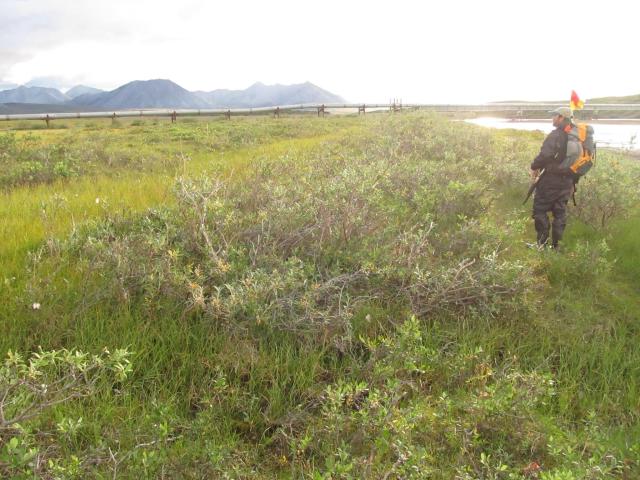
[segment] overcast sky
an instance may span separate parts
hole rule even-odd
[[[353,102],[383,102],[395,97],[407,102],[461,103],[519,99],[536,100],[568,98],[573,88],[583,97],[640,94],[640,2],[634,1],[493,0],[459,1],[260,0],[207,1],[189,0],[0,0],[0,84],[46,84],[64,89],[80,83],[108,90],[135,79],[169,78],[189,90],[243,89],[255,82],[288,84],[310,81]]]

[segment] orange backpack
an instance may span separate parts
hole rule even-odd
[[[596,146],[593,136],[594,130],[590,125],[584,124],[579,124],[575,125],[571,124],[564,129],[568,136],[567,151],[566,157],[560,165],[560,169],[568,170],[573,174],[576,180],[583,176],[593,167],[596,154]]]

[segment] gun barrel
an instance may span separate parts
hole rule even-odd
[[[546,169],[542,169],[538,176],[536,178],[532,183],[523,202],[523,205],[527,203],[528,200],[531,196],[536,188],[538,183],[544,174]]]

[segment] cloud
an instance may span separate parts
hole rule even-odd
[[[0,80],[0,91],[12,89],[13,89],[19,86],[18,85],[13,83],[8,82],[4,82]]]
[[[80,83],[110,89],[134,79],[169,78],[189,89],[244,88],[258,80],[268,83],[297,83],[308,80],[355,101],[384,101],[394,97],[407,101],[454,102],[498,100],[506,98],[540,99],[557,98],[576,88],[584,97],[631,93],[637,90],[636,27],[640,4],[611,0],[588,11],[598,16],[598,35],[577,32],[569,44],[576,49],[576,58],[558,53],[568,51],[556,29],[575,16],[575,6],[551,0],[539,0],[534,4],[499,0],[434,2],[364,0],[290,0],[217,2],[201,0],[0,0],[0,80],[20,83],[52,76],[55,83]]]
[[[72,79],[66,77],[60,76],[41,76],[33,78],[29,81],[24,84],[24,85],[29,87],[32,86],[54,88],[61,90],[69,89],[78,83],[78,82]]]
[[[136,23],[141,21],[140,16],[131,16],[126,13],[135,9],[127,6],[126,2],[119,0],[106,1],[100,0],[85,2],[62,0],[0,0],[0,77],[26,82],[25,78],[15,79],[11,74],[15,66],[70,43],[80,43],[90,41],[118,44],[130,42],[132,38],[141,35],[140,28],[136,28]],[[153,11],[150,1],[142,0],[147,6]],[[35,72],[36,74],[45,75],[53,72]]]
[[[17,51],[13,49],[4,48],[0,48],[0,81],[8,74],[12,66],[20,62],[29,59],[30,55],[23,51]]]

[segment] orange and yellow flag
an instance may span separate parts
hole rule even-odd
[[[580,100],[576,92],[572,90],[571,94],[570,107],[572,111],[582,109],[584,105],[584,101]]]

